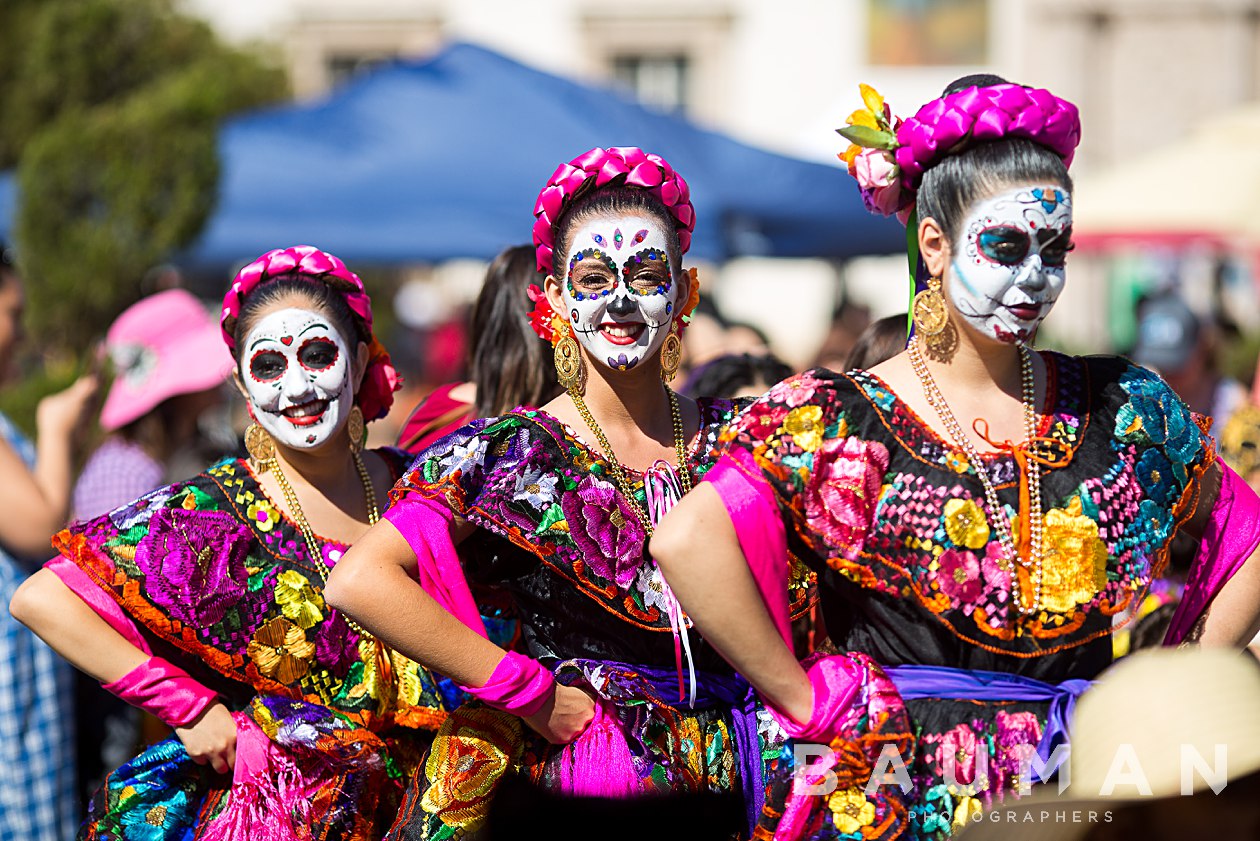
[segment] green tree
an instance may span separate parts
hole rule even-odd
[[[216,147],[217,129],[226,115],[280,98],[286,90],[281,72],[217,42],[205,25],[173,15],[166,0],[44,0],[37,12],[24,16],[29,28],[15,78],[21,90],[13,101],[10,140],[21,145],[18,172],[20,202],[15,234],[19,263],[27,278],[31,333],[67,351],[82,351],[139,293],[138,282],[143,272],[194,239],[214,206],[219,173]]]

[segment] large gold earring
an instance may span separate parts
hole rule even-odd
[[[247,452],[257,465],[259,473],[264,473],[270,469],[272,461],[277,457],[274,442],[269,433],[257,423],[251,423],[245,432],[244,441]]]
[[[935,336],[944,331],[949,321],[945,299],[941,291],[941,280],[938,275],[929,279],[927,288],[915,295],[912,304],[912,315],[916,331],[925,336]]]
[[[554,348],[554,362],[559,383],[566,391],[574,391],[581,392],[584,386],[585,378],[585,367],[581,355],[579,346],[570,328],[569,332],[557,342]]]
[[[661,352],[661,373],[663,381],[667,383],[671,382],[677,374],[681,363],[682,348],[680,338],[678,334],[678,323],[676,319],[671,325],[670,329],[662,345]]]
[[[347,431],[349,438],[349,445],[352,453],[359,453],[364,447],[365,426],[363,414],[358,405],[354,405],[349,412],[347,422]]]

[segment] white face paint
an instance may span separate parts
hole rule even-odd
[[[952,281],[947,290],[959,316],[982,334],[1007,343],[1027,342],[1060,296],[1065,282],[1065,257],[1071,246],[1072,213],[1070,196],[1059,187],[1023,187],[1006,191],[977,203],[965,221],[959,247],[952,262]]]
[[[666,246],[666,234],[658,222],[644,215],[609,215],[594,218],[576,230],[571,239],[567,276],[561,280],[562,299],[578,341],[595,361],[617,370],[629,370],[657,352],[664,341],[679,303],[678,267],[671,266]]]
[[[278,441],[291,448],[312,449],[326,442],[344,424],[353,403],[349,347],[328,316],[311,310],[287,308],[269,314],[262,318],[249,334],[244,345],[241,374],[256,421]]]

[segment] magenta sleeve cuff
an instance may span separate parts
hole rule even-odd
[[[809,721],[801,724],[768,704],[768,709],[790,738],[803,742],[829,744],[840,731],[849,713],[863,677],[861,665],[843,655],[819,656],[806,670],[813,690],[813,707]]]
[[[1260,501],[1255,492],[1237,473],[1218,460],[1222,473],[1221,486],[1203,535],[1200,549],[1191,568],[1182,599],[1175,612],[1164,641],[1164,645],[1177,645],[1185,639],[1214,598],[1260,545]]]
[[[484,637],[488,635],[471,593],[450,534],[450,530],[453,514],[439,503],[408,494],[389,508],[383,515],[405,539],[416,556],[419,582],[425,591],[445,609],[464,624]]]
[[[732,522],[741,549],[774,625],[787,645],[792,647],[788,598],[788,562],[785,528],[771,489],[745,451],[732,451],[720,459],[704,478],[718,493]]]
[[[496,667],[487,683],[480,687],[460,687],[486,704],[499,710],[523,717],[532,715],[540,709],[552,693],[555,683],[554,676],[536,660],[515,652],[508,652]]]
[[[196,719],[217,697],[216,693],[198,682],[177,666],[161,658],[152,657],[117,680],[103,685],[105,689],[124,701],[152,714],[171,727],[184,726]]]

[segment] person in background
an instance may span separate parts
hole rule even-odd
[[[861,334],[846,358],[844,371],[848,371],[869,369],[901,353],[905,348],[908,340],[907,331],[908,315],[904,312],[879,319],[871,323]]]
[[[142,495],[171,479],[164,464],[177,451],[192,447],[198,433],[198,421],[204,411],[221,403],[220,387],[232,369],[232,358],[223,348],[217,325],[194,295],[182,289],[171,289],[148,296],[124,311],[112,324],[106,336],[106,349],[114,369],[114,379],[100,414],[100,426],[107,435],[85,465],[73,492],[73,519],[92,519]]]
[[[1217,431],[1225,425],[1234,411],[1247,402],[1247,388],[1240,383],[1222,374],[1217,360],[1218,330],[1209,320],[1199,317],[1175,292],[1167,291],[1143,299],[1138,305],[1137,340],[1130,356],[1138,364],[1155,370],[1194,412],[1211,418]]]
[[[474,418],[497,416],[518,405],[539,406],[554,398],[560,391],[546,346],[530,326],[529,313],[533,306],[531,287],[536,288],[542,277],[535,269],[533,247],[524,244],[506,249],[491,263],[471,315],[468,360],[469,381],[445,384],[424,398],[404,423],[398,445],[411,453],[420,452]]]
[[[769,353],[741,353],[721,356],[706,363],[693,370],[680,391],[692,398],[701,396],[735,398],[760,396],[774,384],[790,376],[793,372],[788,365]]]
[[[70,670],[43,642],[16,621],[7,610],[0,610],[0,838],[28,841],[65,841],[72,836],[78,817],[71,709]],[[80,378],[66,390],[42,399],[36,411],[37,440],[33,443],[0,413],[0,540],[0,598],[5,605],[20,585],[49,556],[51,536],[64,525],[68,511],[77,433],[90,416],[99,380],[93,373]],[[0,243],[0,377],[9,381],[15,366],[15,353],[23,338],[24,286],[4,247]]]

